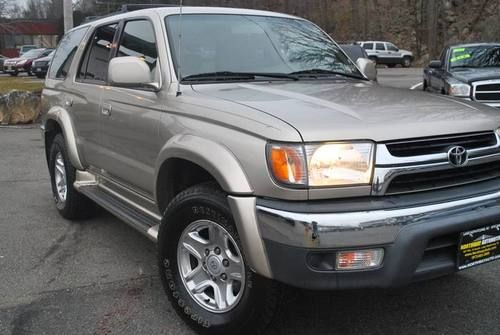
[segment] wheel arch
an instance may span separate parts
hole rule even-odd
[[[248,195],[253,194],[253,190],[243,169],[238,160],[229,149],[222,144],[193,135],[180,135],[174,137],[163,146],[158,157],[155,172],[155,198],[161,213],[165,210],[171,200],[181,191],[197,183],[208,181],[215,181],[227,194]]]
[[[70,161],[76,169],[83,170],[84,168],[79,155],[78,150],[75,130],[74,129],[73,123],[69,114],[66,110],[60,107],[52,107],[47,113],[44,119],[43,126],[44,140],[46,148],[46,153],[50,148],[51,142],[57,133],[62,133],[65,140],[66,147]]]

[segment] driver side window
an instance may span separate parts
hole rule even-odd
[[[120,57],[131,56],[138,57],[145,61],[149,67],[153,78],[158,82],[159,71],[158,64],[158,58],[157,45],[154,30],[151,22],[147,20],[135,20],[133,21],[129,21],[125,24],[118,49],[116,57]]]
[[[448,50],[449,49],[444,49],[441,54],[440,57],[440,59],[442,67],[445,67],[446,65],[446,57]]]

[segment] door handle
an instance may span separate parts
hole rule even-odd
[[[112,106],[109,104],[102,104],[101,109],[101,114],[105,116],[110,116],[112,111]]]

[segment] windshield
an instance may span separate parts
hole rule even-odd
[[[481,46],[467,47],[461,47],[451,49],[450,62],[450,68],[477,67],[500,67],[500,45],[485,45]]]
[[[347,58],[336,44],[317,27],[310,22],[298,19],[242,15],[185,14],[182,18],[181,67],[182,78],[203,74],[246,73],[290,74],[312,70],[317,73],[328,72],[363,78],[361,74],[353,63]],[[179,15],[174,15],[166,18],[172,52],[175,64],[178,65]]]
[[[35,49],[27,52],[19,57],[23,59],[36,58],[42,55],[44,51],[44,49]]]

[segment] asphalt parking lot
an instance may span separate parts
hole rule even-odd
[[[53,204],[43,148],[38,127],[26,128],[0,128],[0,334],[93,334],[97,335],[122,334],[193,334],[174,313],[163,293],[157,273],[155,245],[147,239],[108,213],[101,211],[95,219],[79,222],[69,222],[59,216]],[[495,262],[451,276],[398,289],[331,292],[315,292],[287,289],[281,308],[269,332],[270,335],[332,334],[499,334],[500,315],[500,262]],[[379,69],[381,83],[406,88],[419,83],[421,72],[413,69]]]
[[[423,69],[419,68],[389,68],[381,67],[377,69],[378,71],[378,82],[382,85],[398,88],[421,90],[422,89],[421,84],[423,80]]]

